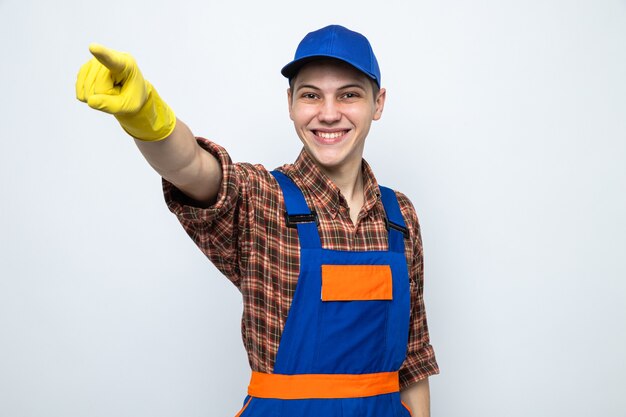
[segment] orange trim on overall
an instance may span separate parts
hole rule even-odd
[[[322,265],[322,301],[329,301],[372,300],[392,300],[392,277],[390,265]]]
[[[248,389],[248,394],[253,397],[285,399],[339,398],[348,398],[365,397],[390,393],[399,391],[399,383],[398,372],[387,372],[367,374],[300,374],[296,375],[268,374],[253,371]]]
[[[235,416],[236,417],[237,417],[241,416],[248,406],[249,405],[252,398],[249,398],[248,400],[243,407]]]

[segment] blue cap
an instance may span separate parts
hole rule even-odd
[[[344,61],[374,80],[380,88],[381,77],[378,63],[370,44],[366,37],[361,34],[338,25],[331,25],[315,31],[308,33],[300,43],[295,54],[294,60],[282,68],[281,74],[291,80],[304,64],[312,61],[325,58],[332,58]]]

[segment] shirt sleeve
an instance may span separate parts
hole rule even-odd
[[[434,350],[430,343],[423,293],[424,285],[423,250],[419,223],[415,210],[409,199],[401,193],[397,193],[398,198],[402,213],[410,232],[410,241],[412,251],[406,251],[413,254],[409,265],[411,304],[409,336],[407,348],[407,356],[399,372],[400,384],[400,389],[404,389],[410,385],[431,375],[439,374],[439,369],[435,356]]]
[[[164,198],[170,211],[176,215],[183,228],[199,248],[228,279],[239,288],[242,275],[242,266],[246,261],[246,245],[239,241],[247,241],[245,234],[249,231],[247,224],[249,220],[246,215],[249,202],[247,197],[250,179],[260,171],[259,167],[248,164],[233,164],[229,155],[224,148],[204,138],[197,138],[198,144],[204,149],[218,159],[222,169],[223,178],[216,202],[212,206],[205,208],[198,207],[195,202],[184,194],[167,180],[163,179]]]

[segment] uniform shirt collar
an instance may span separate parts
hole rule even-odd
[[[307,151],[303,148],[294,164],[287,168],[284,172],[288,175],[307,193],[316,201],[316,205],[321,209],[326,208],[335,218],[341,206],[348,208],[347,201],[338,188],[319,168],[313,158],[309,155]],[[362,170],[364,189],[364,199],[363,212],[368,213],[380,198],[380,193],[377,181],[368,163],[363,158],[362,163]]]

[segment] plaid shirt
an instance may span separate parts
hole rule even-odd
[[[295,291],[299,273],[299,243],[296,229],[286,227],[284,219],[285,208],[281,191],[276,181],[263,166],[244,163],[233,164],[227,152],[221,147],[205,139],[199,138],[198,143],[219,160],[223,170],[223,179],[216,203],[208,208],[198,208],[171,184],[164,180],[164,195],[169,208],[176,215],[186,231],[200,249],[240,291],[243,297],[242,335],[252,371],[272,373],[281,336]],[[319,169],[306,151],[302,151],[295,163],[278,168],[295,182],[302,191],[309,206],[318,213],[320,224],[319,229],[322,247],[331,250],[376,251],[387,250],[387,232],[384,221],[384,210],[376,180],[368,164],[363,160],[364,204],[355,227],[350,218],[347,202],[338,189]],[[400,193],[396,193],[411,239],[405,240],[407,264],[410,277],[411,311],[407,357],[399,372],[401,389],[439,371],[434,352],[430,344],[423,298],[423,254],[418,219],[409,198]]]

